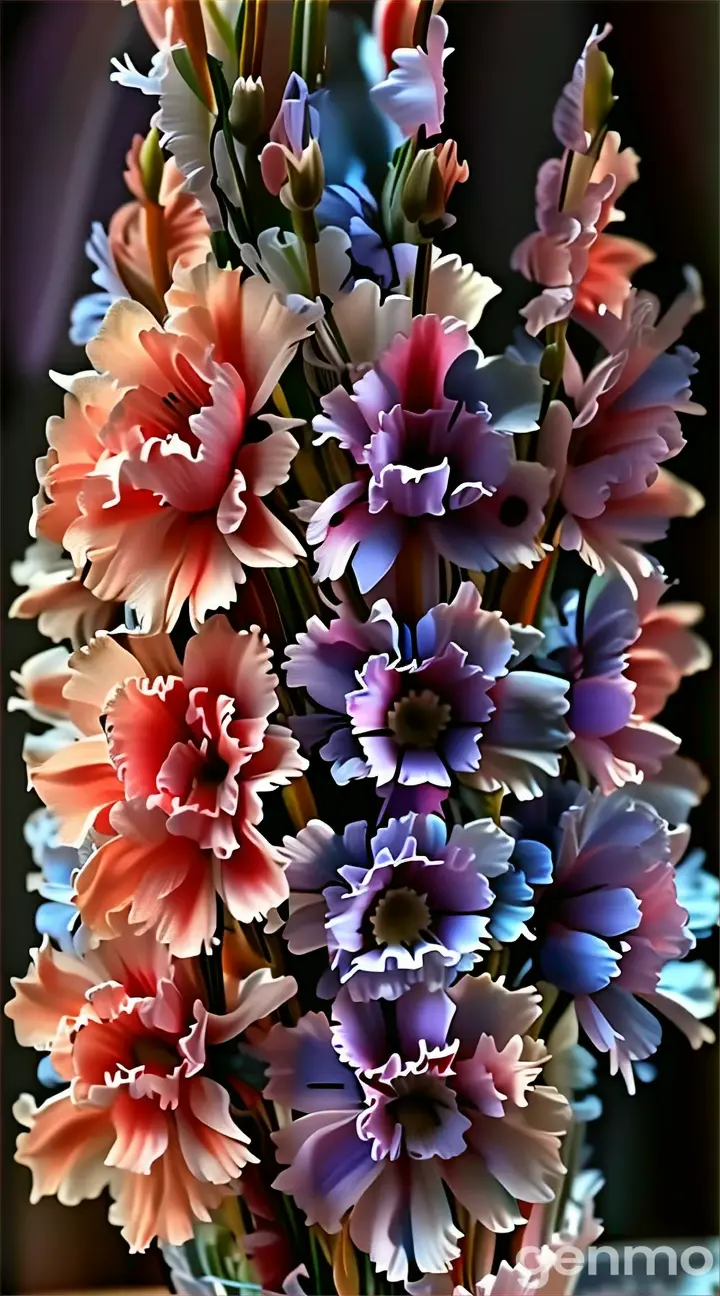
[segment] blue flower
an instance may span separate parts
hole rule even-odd
[[[342,229],[350,236],[352,257],[358,265],[370,271],[384,289],[390,287],[396,278],[394,263],[382,225],[382,219],[375,199],[362,178],[362,168],[356,160],[351,167],[344,183],[330,185],[326,188],[316,213],[321,226],[334,226]]]
[[[710,936],[720,919],[720,879],[707,872],[704,868],[706,853],[700,849],[691,851],[683,862],[677,866],[675,875],[678,901],[688,912],[688,924],[696,939],[704,939]]]
[[[71,880],[73,874],[83,863],[79,850],[59,842],[58,822],[49,810],[41,808],[29,816],[24,828],[24,837],[31,850],[33,861],[39,870],[39,874],[30,874],[28,881],[29,889],[36,890],[43,899],[36,912],[35,925],[40,935],[50,937],[63,952],[72,952],[76,949],[79,933],[78,911],[73,902],[74,891]]]
[[[76,345],[84,345],[95,336],[107,312],[114,301],[128,296],[127,291],[118,274],[110,247],[107,233],[100,222],[93,222],[90,237],[85,245],[85,253],[97,268],[92,275],[92,281],[102,290],[82,296],[74,305],[71,312],[70,340]]]
[[[533,918],[535,888],[549,885],[552,880],[552,855],[547,845],[537,841],[522,839],[517,841],[507,871],[491,879],[491,887],[495,896],[490,913],[489,933],[497,940],[506,943],[514,942],[523,934],[525,925]]]

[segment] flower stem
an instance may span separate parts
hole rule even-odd
[[[432,255],[432,242],[425,242],[418,245],[417,257],[412,290],[412,316],[426,314]]]
[[[245,0],[243,19],[243,28],[239,68],[240,76],[247,78],[252,72],[254,58],[256,33],[257,0]]]
[[[269,0],[256,0],[255,31],[251,74],[256,80],[261,76],[267,18],[267,7]]]

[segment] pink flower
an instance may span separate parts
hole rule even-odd
[[[595,26],[574,68],[572,80],[566,84],[556,105],[553,115],[553,129],[557,140],[569,150],[586,155],[593,142],[593,133],[597,126],[597,122],[591,121],[593,102],[601,77],[603,56],[599,51],[599,46],[612,31],[611,24],[606,24],[602,30]]]
[[[395,49],[392,54],[393,66],[386,79],[371,89],[371,95],[380,110],[394,122],[406,138],[413,137],[422,126],[429,137],[440,133],[444,118],[446,91],[443,70],[444,61],[453,51],[444,47],[449,26],[441,16],[434,14],[430,18],[427,37],[427,52],[420,47]]]
[[[638,636],[628,650],[625,674],[635,685],[634,700],[635,712],[650,722],[663,710],[669,697],[678,689],[683,678],[708,669],[711,663],[711,654],[707,643],[691,630],[704,616],[703,605],[681,602],[659,603],[670,587],[661,570],[656,570],[639,582],[637,607],[640,627]]]
[[[693,402],[690,383],[698,356],[680,345],[671,355],[666,350],[679,338],[686,323],[703,306],[699,282],[694,272],[688,272],[688,287],[661,319],[659,302],[651,294],[634,292],[626,301],[621,320],[609,313],[593,318],[592,329],[608,353],[585,378],[572,354],[565,365],[564,385],[575,406],[575,417],[559,402],[553,403],[541,433],[538,452],[540,461],[555,472],[555,488],[565,513],[559,541],[564,549],[578,549],[585,561],[601,573],[607,564],[618,568],[632,584],[652,568],[632,546],[634,541],[649,542],[663,537],[669,517],[693,515],[702,505],[702,497],[658,466],[678,454],[685,444],[678,414],[704,414],[703,407]]]
[[[174,13],[173,0],[137,0],[137,11],[150,37],[159,49],[168,48],[179,41],[181,37],[177,29]],[[121,0],[125,4],[131,3],[131,0]]]
[[[275,676],[270,673],[270,653],[258,629],[236,634],[223,616],[211,618],[188,644],[182,666],[167,638],[130,637],[134,656],[109,636],[98,639],[71,659],[72,678],[65,691],[84,737],[66,746],[30,773],[36,790],[60,820],[62,840],[80,845],[90,829],[108,838],[91,857],[77,878],[77,902],[85,922],[101,940],[114,936],[121,912],[141,932],[151,930],[179,956],[189,956],[210,945],[216,924],[216,890],[239,921],[250,922],[284,900],[288,889],[277,852],[256,829],[263,816],[261,794],[287,783],[307,766],[287,728],[267,722],[277,705]]]
[[[655,259],[655,253],[644,244],[632,239],[605,232],[609,223],[624,221],[625,215],[615,205],[627,188],[638,179],[638,156],[631,147],[620,150],[620,135],[612,131],[607,133],[599,157],[592,174],[593,183],[601,184],[608,175],[614,178],[614,188],[603,202],[596,226],[597,237],[590,247],[585,273],[576,288],[574,314],[581,324],[587,315],[593,316],[602,308],[619,318],[631,289],[631,279],[637,270]]]
[[[205,1072],[208,1048],[236,1037],[291,997],[297,989],[293,978],[272,978],[267,968],[256,971],[240,983],[224,1017],[207,1012],[201,981],[189,964],[171,962],[168,952],[152,938],[125,934],[84,957],[56,952],[47,941],[35,952],[27,977],[13,980],[16,995],[6,1008],[22,1045],[49,1051],[53,1069],[68,1086],[38,1107],[27,1093],[16,1102],[13,1114],[29,1130],[18,1137],[16,1160],[32,1169],[32,1202],[53,1194],[66,1206],[97,1195],[108,1186],[113,1198],[110,1220],[120,1225],[132,1251],[144,1250],[155,1237],[177,1245],[192,1237],[195,1220],[208,1220],[227,1195],[234,1194],[245,1163],[257,1160],[248,1148],[249,1138],[233,1123],[228,1092]]]
[[[620,136],[609,131],[587,182],[575,195],[569,187],[563,199],[567,158],[549,160],[540,168],[536,190],[536,215],[539,231],[523,240],[512,255],[511,265],[528,279],[544,286],[545,291],[523,310],[528,332],[535,336],[547,326],[576,314],[581,322],[603,310],[619,317],[631,289],[631,275],[641,266],[654,259],[654,254],[640,242],[603,233],[610,222],[624,219],[614,203],[637,177],[638,156],[630,149],[620,150]]]
[[[564,624],[557,632],[561,645],[552,653],[570,680],[568,722],[573,734],[569,749],[578,765],[589,772],[606,795],[629,782],[642,783],[644,777],[659,773],[664,759],[676,752],[680,740],[640,709],[647,693],[637,699],[635,682],[626,670],[628,659],[640,637],[639,607],[626,582],[617,575],[592,579],[585,595],[582,618],[578,614],[578,597],[575,592],[567,594],[561,602]],[[653,668],[657,663],[657,654],[650,662],[649,687],[653,685]],[[636,660],[636,672],[642,674],[643,652]]]
[[[102,374],[80,375],[71,381],[63,418],[51,419],[48,426],[49,454],[39,465],[38,533],[67,547],[88,589],[104,600],[130,602],[145,631],[172,628],[186,602],[196,629],[210,609],[229,606],[236,600],[236,585],[246,580],[245,567],[292,566],[303,549],[291,531],[273,514],[262,499],[286,479],[298,446],[290,430],[296,423],[267,414],[259,418],[270,430],[263,438],[247,438],[248,419],[264,407],[300,341],[307,336],[306,318],[285,308],[268,285],[256,275],[242,283],[240,271],[220,270],[211,260],[190,270],[178,269],[166,299],[170,315],[164,329],[139,302],[119,300],[111,308],[99,335],[88,346],[88,355]]]

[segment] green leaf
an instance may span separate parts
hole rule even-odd
[[[185,82],[205,108],[207,107],[196,76],[188,50],[185,46],[180,46],[171,50],[173,60],[178,71]]]

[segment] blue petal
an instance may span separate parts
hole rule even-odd
[[[606,987],[616,973],[620,955],[615,953],[605,941],[587,932],[579,932],[556,926],[549,931],[540,953],[540,963],[543,977],[555,986],[575,996],[591,994]]]
[[[529,887],[548,886],[552,882],[553,866],[552,854],[548,846],[543,843],[528,839],[520,839],[513,850],[512,865],[523,872]]]
[[[40,1084],[47,1088],[54,1089],[63,1085],[67,1082],[58,1074],[53,1066],[49,1055],[42,1058],[38,1064],[37,1071],[37,1077]]]

